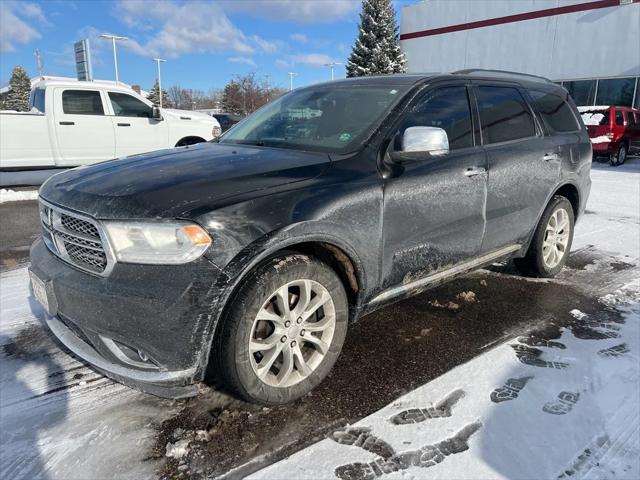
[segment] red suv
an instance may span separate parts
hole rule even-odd
[[[594,156],[607,156],[612,166],[617,166],[624,163],[629,153],[640,153],[640,110],[628,107],[610,106],[591,106],[587,107],[578,107],[589,134],[592,144]]]

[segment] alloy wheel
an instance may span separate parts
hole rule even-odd
[[[566,254],[566,250],[569,242],[570,234],[570,218],[568,212],[563,208],[558,208],[551,215],[547,224],[542,252],[545,266],[550,269],[554,269],[562,260]]]
[[[289,387],[298,383],[307,378],[321,364],[331,345],[336,325],[336,310],[330,294],[324,286],[314,280],[303,279],[290,282],[282,286],[272,293],[260,309],[253,323],[249,344],[250,361],[254,372],[262,382],[274,387]]]

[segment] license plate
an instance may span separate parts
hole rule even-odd
[[[44,308],[47,313],[51,314],[51,312],[47,289],[45,283],[32,272],[29,272],[30,276],[31,284],[33,293],[36,299]]]

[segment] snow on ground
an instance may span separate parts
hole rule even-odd
[[[36,200],[38,197],[38,190],[24,190],[16,191],[9,189],[0,189],[0,203],[10,202],[15,201]]]
[[[602,310],[587,313],[576,309],[569,312],[575,319],[575,328],[565,328],[558,338],[514,338],[400,398],[377,412],[282,461],[253,474],[249,479],[340,479],[357,480],[415,478],[472,479],[489,478],[520,479],[543,478],[640,479],[640,277],[636,266],[630,283],[602,294]],[[573,250],[593,245],[637,265],[640,254],[640,162],[635,160],[617,169],[596,164],[592,173],[593,184],[587,212],[577,226]],[[602,289],[612,288],[603,282]]]

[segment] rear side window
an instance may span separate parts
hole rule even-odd
[[[533,117],[527,105],[517,88],[505,87],[481,86],[478,90],[478,98],[482,128],[483,143],[488,144],[502,142],[535,136],[535,126]]]
[[[576,119],[571,108],[563,98],[557,95],[551,93],[536,91],[529,91],[533,101],[533,105],[545,124],[552,133],[564,133],[575,132],[580,129]]]
[[[63,113],[68,114],[99,115],[104,115],[104,111],[100,93],[97,91],[83,90],[65,90],[62,94],[62,101]]]
[[[615,114],[615,124],[618,125],[623,125],[624,123],[623,114],[624,113],[616,109]]]
[[[108,93],[115,115],[117,116],[151,118],[152,116],[152,108],[143,102],[130,95],[120,93],[110,92]]]
[[[30,110],[33,108],[37,109],[41,113],[45,113],[45,88],[37,88],[32,91],[30,99]]]
[[[628,125],[636,125],[636,120],[635,122],[634,114],[632,111],[628,111],[627,114]]]
[[[437,127],[446,130],[450,150],[455,150],[473,146],[471,115],[466,87],[462,86],[442,88],[428,94],[417,103],[407,116],[402,129],[415,126]]]

